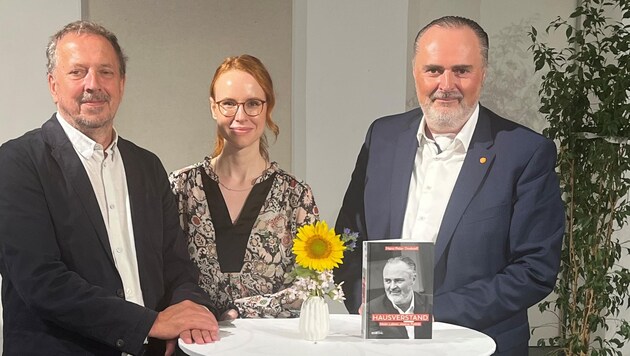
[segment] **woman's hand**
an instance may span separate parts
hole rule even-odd
[[[231,321],[237,318],[239,314],[237,310],[233,309],[229,309],[220,315],[219,321]]]

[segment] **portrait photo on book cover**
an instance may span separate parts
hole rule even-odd
[[[367,325],[365,338],[373,339],[427,339],[432,337],[433,301],[433,243],[401,243],[371,243],[368,249],[366,283],[366,304],[365,308]]]

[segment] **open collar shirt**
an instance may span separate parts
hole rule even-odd
[[[118,136],[115,130],[112,144],[106,148],[91,139],[72,126],[57,112],[57,119],[68,137],[79,157],[86,171],[97,199],[107,231],[114,262],[122,281],[126,300],[144,306],[139,275],[128,190],[125,171],[122,157],[117,147]]]
[[[413,292],[411,294],[411,298],[410,305],[408,309],[404,311],[397,306],[394,302],[390,300],[395,309],[397,310],[399,314],[414,314],[414,310],[415,296]],[[409,339],[414,339],[415,337],[415,327],[413,326],[405,326],[406,331]]]
[[[478,120],[479,112],[479,103],[471,115],[457,135],[434,135],[433,140],[426,135],[426,124],[424,116],[420,124],[417,135],[418,146],[414,163],[414,167],[410,181],[402,234],[401,238],[435,243],[446,208],[462,166]]]

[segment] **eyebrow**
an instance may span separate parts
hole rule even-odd
[[[471,65],[456,65],[451,68],[454,70],[467,70],[469,71],[473,69],[473,66]]]
[[[445,70],[444,66],[438,65],[433,65],[429,64],[431,65],[424,65],[423,68],[425,71],[430,70],[444,71]],[[469,70],[469,71],[473,69],[473,65],[460,64],[459,65],[455,65],[450,69],[455,70]]]
[[[425,71],[432,70],[443,71],[444,69],[444,67],[443,66],[435,65],[424,65],[423,68]]]

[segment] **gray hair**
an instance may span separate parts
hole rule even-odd
[[[415,273],[416,271],[416,263],[410,257],[404,256],[396,256],[398,257],[389,258],[386,263],[386,265],[391,264],[389,263],[401,262],[405,264]]]
[[[457,16],[445,16],[434,20],[420,30],[417,35],[414,42],[414,53],[416,53],[418,48],[417,47],[420,37],[430,28],[436,26],[446,28],[455,28],[468,27],[473,31],[479,40],[484,67],[487,67],[488,63],[489,42],[488,35],[478,23],[470,19]]]
[[[126,65],[127,59],[120,46],[117,38],[113,33],[102,26],[92,22],[80,20],[68,24],[63,28],[52,36],[51,37],[46,49],[47,63],[47,70],[48,74],[52,74],[57,64],[56,49],[59,40],[69,33],[82,34],[91,34],[101,36],[108,40],[114,49],[118,58],[120,74],[124,78],[126,71]]]

